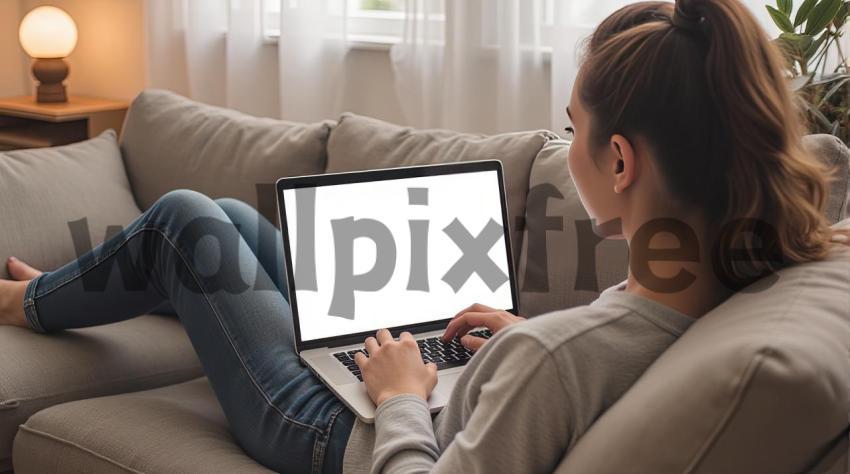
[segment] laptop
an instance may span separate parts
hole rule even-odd
[[[364,340],[386,327],[396,339],[402,331],[409,331],[418,342],[424,362],[432,361],[438,365],[438,382],[428,401],[432,414],[444,407],[461,372],[472,354],[456,340],[444,344],[440,339],[451,317],[475,302],[516,313],[518,308],[502,167],[498,160],[481,161],[282,178],[277,181],[276,190],[296,348],[301,360],[363,421],[373,423],[376,407],[368,396],[353,354],[364,349]],[[489,338],[487,329],[479,329],[474,334]]]

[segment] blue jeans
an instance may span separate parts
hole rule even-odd
[[[345,448],[355,417],[300,361],[294,347],[293,330],[287,290],[280,232],[250,206],[232,199],[214,200],[195,192],[182,190],[168,193],[120,233],[61,269],[43,274],[28,285],[24,302],[26,318],[34,331],[47,332],[101,325],[124,320],[170,305],[187,332],[237,441],[250,456],[269,468],[283,472],[340,472]]]

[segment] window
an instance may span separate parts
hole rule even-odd
[[[336,7],[336,11],[328,12],[332,14],[346,15],[348,37],[352,42],[382,45],[394,44],[400,42],[404,31],[405,9],[405,0],[341,0],[337,2],[330,2],[331,8]],[[280,37],[280,18],[282,2],[290,2],[296,5],[299,0],[263,0],[263,29],[265,36],[271,40],[275,40]],[[440,5],[439,11],[435,12],[436,20],[443,21],[442,1]],[[346,11],[340,11],[343,7]]]
[[[347,37],[353,43],[363,46],[374,46],[383,47],[401,42],[403,37],[406,14],[406,3],[410,0],[328,0],[330,14],[345,15],[346,19]],[[532,31],[527,28],[521,32],[521,43],[535,47],[542,46],[544,51],[551,51],[555,12],[554,0],[528,0],[533,3],[533,8],[520,8],[521,15],[528,15],[537,18],[520,19],[523,25],[540,25],[539,29]],[[316,0],[263,0],[263,29],[265,37],[274,42],[280,37],[280,25],[281,5],[296,5],[300,2],[307,2]],[[442,38],[445,21],[445,3],[452,0],[426,0],[415,3],[421,7],[427,4],[432,10],[427,12],[427,18],[434,27],[428,36]],[[494,30],[499,26],[496,9],[484,9],[482,13],[485,27],[482,32],[482,44],[493,46],[497,44],[498,33]]]

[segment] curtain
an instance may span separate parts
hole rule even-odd
[[[392,47],[392,58],[396,80],[396,88],[406,120],[415,126],[448,128],[487,133],[546,128],[561,133],[567,122],[565,111],[579,66],[581,43],[607,15],[634,0],[446,0],[446,32],[441,36],[433,14],[441,3],[435,0],[407,0],[407,17],[403,42]],[[772,35],[779,34],[766,12],[764,0],[744,0]]]
[[[391,104],[379,109],[400,111],[390,120],[419,127],[446,128],[469,132],[492,133],[545,128],[561,132],[567,121],[565,111],[579,64],[579,46],[601,20],[629,0],[404,0],[403,32],[399,43],[391,47],[388,72],[368,70],[367,74],[388,82],[367,92],[347,84],[364,83],[363,77],[345,77],[353,71],[365,69],[348,67],[353,59],[348,24],[348,0],[268,0],[279,12],[280,39],[265,36],[263,0],[146,0],[149,86],[167,88],[202,102],[233,108],[250,114],[299,121],[334,119],[351,103],[366,108],[354,111],[371,115],[368,104]],[[756,15],[772,36],[778,34],[764,7],[766,0],[742,0]],[[350,94],[373,94],[352,100]]]
[[[344,72],[343,65],[348,48],[346,24],[346,0],[304,0],[298,1],[284,0],[281,7],[280,34],[278,45],[279,58],[278,62],[279,72],[280,116],[286,119],[304,122],[312,122],[336,117],[341,112]]]
[[[261,76],[266,72],[260,68],[261,62],[256,56],[261,47],[261,39],[259,27],[254,17],[256,2],[230,2],[226,0],[146,0],[145,5],[146,11],[148,82],[152,87],[166,88],[205,103],[251,111],[261,115],[276,115],[277,111],[258,106],[259,100],[248,92],[252,87],[245,88],[245,75],[242,71],[256,71],[256,76]]]
[[[165,88],[205,103],[236,109],[250,114],[304,122],[332,118],[340,113],[341,67],[346,53],[345,22],[345,0],[287,0],[280,3],[280,38],[270,39],[264,34],[263,0],[145,0],[147,40],[148,83],[150,87]]]
[[[392,48],[391,55],[396,81],[396,90],[405,117],[410,124],[420,127],[437,127],[488,133],[549,127],[549,65],[542,38],[544,0],[469,0],[445,2],[445,25],[439,28],[439,17],[435,14],[442,4],[434,0],[408,0],[403,42]]]

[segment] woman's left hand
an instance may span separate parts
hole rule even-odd
[[[427,401],[437,382],[437,366],[432,363],[424,363],[417,343],[409,332],[402,332],[397,342],[386,328],[377,332],[376,337],[367,337],[365,344],[369,357],[360,352],[356,353],[354,359],[361,371],[368,394],[376,405],[396,395],[408,393],[416,395]]]

